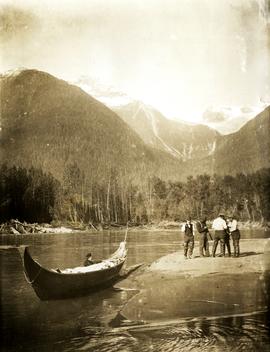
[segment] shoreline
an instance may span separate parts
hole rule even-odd
[[[227,256],[223,257],[219,257],[219,248],[218,248],[216,257],[205,257],[201,258],[199,255],[199,246],[195,247],[192,259],[184,260],[183,251],[172,253],[162,257],[152,263],[149,268],[148,271],[152,273],[166,273],[167,276],[182,275],[186,277],[196,277],[211,274],[231,274],[232,272],[235,274],[255,273],[260,273],[270,269],[270,260],[267,260],[265,252],[270,253],[270,239],[262,239],[258,240],[254,239],[242,239],[240,242],[240,257],[236,258]],[[210,253],[212,245],[213,241],[210,241]],[[233,247],[231,243],[231,249],[233,254]]]
[[[240,241],[240,249],[241,253],[239,258],[219,257],[199,258],[199,249],[195,248],[195,259],[184,260],[183,251],[179,251],[163,256],[146,267],[144,271],[136,272],[133,277],[121,282],[121,289],[127,289],[133,288],[138,290],[137,294],[131,298],[123,308],[121,313],[127,320],[144,322],[202,317],[213,317],[227,315],[247,314],[257,311],[265,311],[269,303],[270,257],[270,239],[259,240],[254,239]]]
[[[135,225],[129,224],[129,226],[118,224],[99,224],[95,225],[91,224],[83,224],[61,223],[57,226],[53,226],[52,224],[42,224],[21,222],[17,220],[9,220],[11,221],[0,224],[0,234],[43,234],[74,233],[85,232],[96,233],[104,231],[124,231],[128,229],[129,232],[157,232],[161,231],[170,232],[181,232],[181,227],[184,222],[164,221],[157,223]],[[270,230],[270,223],[268,222],[264,224],[260,222],[252,222],[248,221],[244,222],[239,221],[239,230],[262,230],[266,231]],[[210,225],[209,228],[210,232],[212,232],[211,227]],[[195,234],[196,236],[196,229]]]

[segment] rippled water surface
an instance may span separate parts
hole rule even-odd
[[[87,252],[92,251],[96,259],[108,257],[118,246],[125,234],[119,232],[86,234],[28,235],[5,235],[0,238],[1,288],[1,351],[8,351],[156,351],[270,351],[268,316],[266,311],[256,312],[256,306],[238,314],[231,312],[227,316],[185,317],[175,310],[176,298],[166,303],[166,313],[157,307],[152,311],[154,319],[146,321],[128,320],[122,313],[127,302],[139,292],[133,289],[123,291],[111,288],[89,296],[74,299],[43,302],[39,301],[31,287],[26,282],[23,275],[21,258],[17,250],[6,246],[30,245],[31,254],[44,266],[65,268],[79,265]],[[178,232],[134,232],[129,235],[127,266],[142,262],[149,263],[162,256],[181,249],[181,238]],[[242,238],[269,238],[269,232],[255,232],[242,233]],[[260,287],[257,286],[256,300],[262,301]],[[260,278],[254,274],[248,281],[256,280],[260,283]],[[161,294],[156,285],[155,295]],[[176,288],[168,284],[168,290]]]

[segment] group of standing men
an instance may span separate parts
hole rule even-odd
[[[215,257],[218,244],[220,241],[221,256],[224,257],[225,255],[225,248],[226,246],[229,257],[231,256],[230,237],[231,237],[233,241],[234,253],[234,257],[239,257],[240,253],[239,243],[240,237],[240,232],[238,228],[238,224],[236,216],[229,217],[226,222],[224,214],[221,214],[213,221],[212,228],[214,231],[214,239],[212,251],[212,256]],[[199,234],[199,251],[201,257],[210,257],[208,235],[212,241],[212,237],[210,233],[206,223],[207,219],[205,217],[196,223],[196,227]],[[191,260],[192,256],[194,247],[194,226],[190,218],[189,218],[183,226],[182,230],[184,233],[184,255],[185,259],[190,258]]]

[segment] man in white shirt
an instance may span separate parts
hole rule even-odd
[[[213,221],[212,228],[215,230],[213,247],[212,254],[213,257],[215,257],[216,249],[218,245],[219,240],[220,241],[221,251],[221,256],[224,257],[225,255],[225,237],[227,226],[224,216],[224,214],[221,214]]]
[[[234,253],[234,257],[239,257],[240,253],[239,243],[240,237],[240,232],[238,228],[238,223],[236,217],[237,216],[234,216],[229,218],[230,222],[229,220],[228,226],[231,236],[233,240]]]

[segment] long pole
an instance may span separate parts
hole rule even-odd
[[[127,226],[125,234],[124,242],[128,241],[127,240],[128,228],[128,223],[127,221]]]

